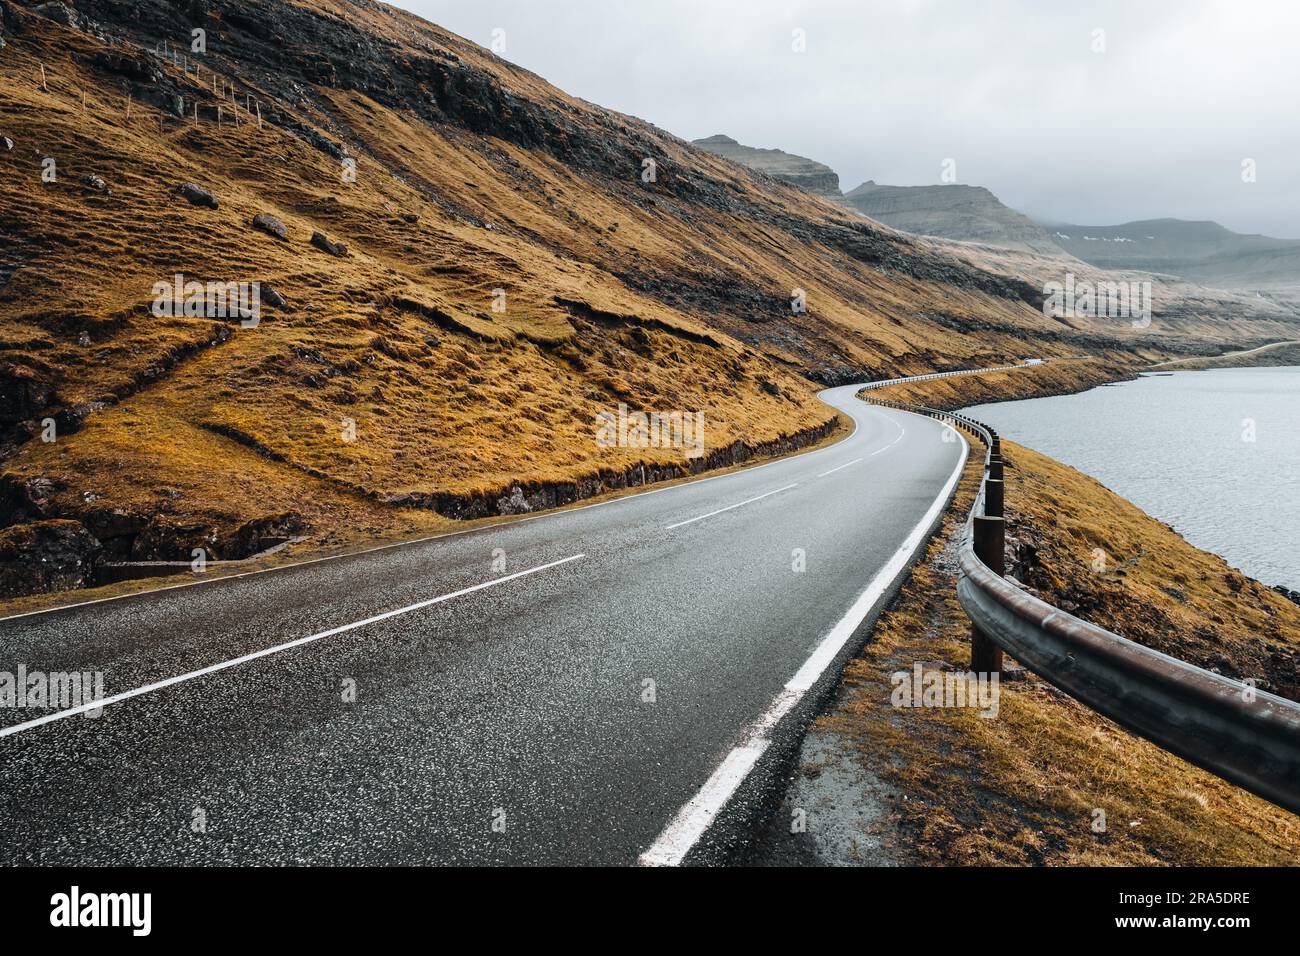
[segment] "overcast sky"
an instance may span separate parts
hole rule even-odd
[[[1288,0],[840,0],[404,0],[397,4],[487,47],[495,29],[504,30],[505,56],[578,97],[642,118],[689,140],[723,132],[749,145],[780,148],[825,162],[839,173],[845,191],[868,179],[899,185],[938,183],[944,159],[955,159],[958,182],[987,186],[1006,203],[1040,219],[1096,225],[1159,217],[1214,219],[1235,230],[1300,239],[1300,3]],[[1242,163],[1255,162],[1256,182],[1243,182]],[[805,31],[806,52],[793,50],[795,30]]]

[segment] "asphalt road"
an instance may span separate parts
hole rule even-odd
[[[946,500],[965,454],[965,442],[933,420],[859,403],[851,385],[821,395],[856,421],[854,435],[835,445],[754,468],[525,521],[269,572],[0,621],[0,671],[102,671],[109,704],[98,717],[28,709],[0,709],[0,864],[617,864],[719,862],[741,843],[780,781],[781,755],[791,753],[820,694],[831,684]]]

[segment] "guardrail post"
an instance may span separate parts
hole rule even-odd
[[[989,478],[995,480],[1000,481],[1004,481],[1004,461],[998,457],[991,457],[989,463]]]
[[[1005,572],[1004,552],[1005,544],[1005,530],[1003,517],[975,516],[973,522],[975,555],[1000,578]],[[1001,673],[1003,662],[1003,650],[977,627],[972,624],[971,637],[971,670],[977,673]]]
[[[990,478],[984,482],[985,494],[985,505],[984,512],[987,517],[1004,518],[1004,484],[1002,480]]]

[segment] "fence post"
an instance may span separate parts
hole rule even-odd
[[[977,516],[973,519],[974,531],[974,550],[977,557],[1001,578],[1005,572],[1004,554],[1005,540],[1004,518],[1000,517]],[[988,674],[1002,672],[1003,650],[972,623],[971,636],[971,671]]]
[[[1004,481],[990,477],[984,482],[985,492],[985,506],[984,511],[986,516],[1004,518]]]

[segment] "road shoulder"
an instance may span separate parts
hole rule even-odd
[[[967,667],[969,624],[956,599],[956,541],[976,485],[969,470],[943,526],[860,655],[850,661],[830,704],[812,724],[792,771],[787,793],[756,841],[749,861],[761,865],[1115,865],[1293,865],[1300,851],[1300,820],[1132,735],[1011,662],[992,719],[971,707],[894,707],[892,675],[913,672],[952,674]],[[1193,548],[1168,528],[1072,469],[1007,443],[1012,558],[1027,543],[1075,601],[1090,600],[1085,616],[1134,635],[1142,620],[1161,622],[1173,633],[1186,633],[1176,613],[1214,613],[1223,639],[1179,654],[1194,659],[1199,651],[1221,655],[1229,668],[1244,671],[1256,666],[1259,650],[1293,654],[1300,637],[1300,608],[1228,568],[1219,558]],[[1100,576],[1088,571],[1091,543],[1081,537],[1097,513],[1121,518],[1091,533],[1104,535],[1113,553],[1135,552],[1136,560]],[[1192,597],[1160,599],[1145,587],[1147,572],[1164,575],[1155,565],[1170,556],[1186,565]],[[1067,597],[1047,591],[1041,596],[1060,605]],[[1275,622],[1274,633],[1261,633],[1263,619]]]

